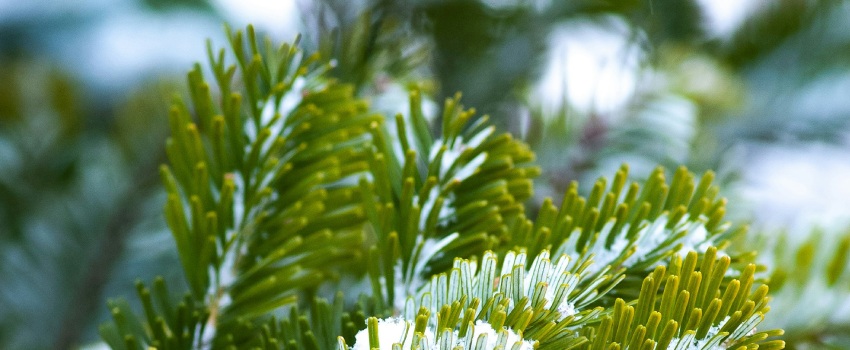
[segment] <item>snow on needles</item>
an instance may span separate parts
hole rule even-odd
[[[524,340],[519,334],[508,328],[504,328],[500,331],[494,330],[490,324],[482,320],[478,320],[472,328],[472,333],[464,337],[460,337],[457,329],[451,333],[444,333],[443,337],[449,335],[450,339],[437,339],[432,330],[426,329],[423,339],[423,344],[419,344],[423,350],[434,349],[454,349],[458,347],[462,349],[469,349],[476,348],[476,345],[484,345],[483,349],[494,349],[501,345],[504,348],[512,348],[518,344],[520,350],[530,350],[534,349],[532,341]],[[379,349],[384,350],[392,349],[393,344],[400,344],[402,349],[411,349],[413,345],[414,333],[414,327],[412,323],[397,316],[378,320],[378,329]],[[350,350],[369,350],[369,329],[363,329],[355,335],[355,343]]]

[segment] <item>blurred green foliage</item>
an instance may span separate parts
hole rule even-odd
[[[163,233],[163,224],[152,224],[159,216],[160,208],[155,169],[162,160],[160,146],[164,137],[164,104],[168,101],[155,93],[165,86],[153,86],[140,89],[125,102],[115,105],[116,112],[103,123],[95,123],[91,116],[97,114],[82,96],[84,92],[73,77],[43,63],[21,60],[5,63],[2,77],[5,100],[0,111],[0,147],[1,151],[0,210],[0,282],[4,287],[0,297],[0,317],[3,321],[1,346],[7,348],[30,348],[67,347],[93,335],[90,324],[105,316],[101,296],[105,289],[123,293],[131,289],[121,283],[112,284],[111,276],[116,272],[149,275],[148,266],[167,265],[172,259],[167,245],[145,250],[138,266],[120,266],[130,259],[140,259],[131,254],[133,242]],[[49,329],[50,337],[42,336]]]

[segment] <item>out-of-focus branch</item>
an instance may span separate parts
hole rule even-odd
[[[138,166],[131,181],[133,184],[121,198],[106,227],[105,232],[100,242],[100,247],[91,260],[86,263],[86,272],[80,285],[69,301],[71,306],[64,319],[55,341],[55,349],[70,349],[76,346],[97,308],[103,301],[102,294],[113,268],[123,254],[128,236],[133,226],[140,218],[139,203],[143,202],[157,187],[158,179],[156,168],[163,158],[163,153],[148,162]]]

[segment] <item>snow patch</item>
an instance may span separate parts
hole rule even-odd
[[[473,327],[472,344],[466,345],[466,339],[457,336],[458,332],[455,330],[455,339],[454,346],[460,346],[464,348],[472,348],[472,345],[476,344],[481,335],[486,335],[486,346],[482,347],[485,349],[495,349],[498,344],[499,346],[499,334],[494,330],[490,324],[482,320],[478,320]],[[515,344],[519,343],[519,350],[530,350],[534,349],[532,342],[521,338],[518,334],[509,328],[505,328],[504,330],[507,334],[506,341],[504,345],[505,350],[512,348]]]
[[[520,350],[534,350],[534,345],[533,341],[525,340],[518,334],[509,328],[505,328],[500,332],[495,331],[490,324],[482,320],[478,320],[473,327],[471,337],[459,337],[459,331],[449,333],[452,339],[450,340],[451,348],[457,347],[470,348],[476,344],[481,336],[487,337],[484,349],[495,349],[499,344],[508,350],[518,344]],[[378,320],[378,329],[379,349],[384,350],[392,349],[392,344],[401,344],[401,349],[410,349],[413,344],[414,333],[414,324],[399,317],[391,317]],[[350,350],[369,350],[369,332],[367,328],[355,334],[355,342]],[[426,329],[424,337],[423,349],[437,349],[437,340],[432,330]],[[471,339],[471,344],[467,344],[467,339]]]
[[[384,319],[378,319],[378,331],[379,345],[379,349],[392,349],[392,345],[396,343],[402,344],[402,349],[410,349],[414,338],[414,325],[397,316]],[[355,335],[355,342],[351,350],[370,350],[369,337],[369,333],[368,328],[360,331]],[[425,340],[426,344],[433,346],[434,335],[431,331],[426,329]]]

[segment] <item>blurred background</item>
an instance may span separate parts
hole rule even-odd
[[[108,0],[0,0],[0,349],[67,349],[98,346],[97,326],[108,319],[106,298],[134,295],[133,281],[163,274],[172,286],[181,286],[178,259],[161,214],[164,200],[157,173],[167,132],[166,113],[170,100],[185,93],[184,75],[195,62],[205,62],[207,38],[215,49],[225,46],[223,23],[237,29],[249,23],[276,41],[291,41],[300,32],[305,50],[321,50],[337,60],[334,77],[353,84],[377,111],[405,111],[408,88],[424,89],[434,105],[461,90],[466,104],[491,117],[497,125],[532,145],[545,172],[536,184],[537,204],[545,196],[559,197],[572,180],[588,186],[597,176],[610,176],[625,161],[638,181],[658,165],[673,169],[684,164],[697,173],[714,170],[730,203],[729,220],[751,223],[751,237],[738,247],[759,250],[775,295],[765,328],[784,327],[790,349],[850,349],[850,274],[846,271],[850,232],[850,13],[849,1],[781,0],[681,0],[677,1],[523,0]]]

